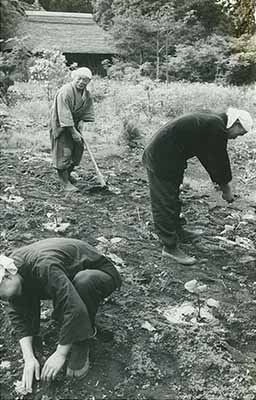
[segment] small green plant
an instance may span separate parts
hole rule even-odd
[[[122,136],[126,145],[131,149],[138,147],[141,142],[143,135],[139,127],[137,126],[136,121],[135,122],[130,115],[130,117],[124,117],[123,122],[123,127]]]
[[[195,295],[197,299],[198,312],[197,317],[197,321],[200,322],[204,320],[204,319],[201,315],[201,300],[200,295],[207,290],[207,286],[199,283],[196,279],[193,279],[193,280],[186,282],[184,286],[186,290]]]

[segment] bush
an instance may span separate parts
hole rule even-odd
[[[256,50],[256,34],[251,39],[248,35],[244,35],[238,39],[232,41],[232,50],[233,54],[230,56],[228,66],[228,71],[226,75],[226,81],[231,84],[239,85],[248,84],[255,82],[256,78],[256,56],[255,58]]]
[[[0,95],[1,101],[9,105],[9,100],[8,91],[9,87],[13,85],[14,81],[21,80],[28,80],[28,69],[30,57],[30,53],[24,43],[23,39],[14,38],[12,41],[12,51],[9,52],[5,51],[0,52]]]
[[[126,81],[137,82],[140,80],[140,69],[138,65],[136,63],[132,62],[126,62],[122,60],[117,59],[113,58],[112,63],[107,62],[107,60],[103,60],[102,64],[106,71],[107,75],[110,79],[113,79],[122,81]]]
[[[192,82],[213,82],[217,76],[225,74],[228,57],[229,47],[225,39],[216,35],[214,35],[204,40],[200,40],[191,45],[176,45],[176,53],[174,57],[169,57],[168,61],[169,75],[172,80],[184,80]]]
[[[123,120],[123,128],[121,138],[127,146],[131,149],[133,149],[141,146],[142,141],[143,137],[143,133],[142,132],[135,121],[133,116],[128,117],[127,115]]]
[[[52,101],[55,93],[61,86],[70,80],[70,74],[71,70],[66,64],[66,59],[59,49],[53,50],[44,50],[39,57],[35,57],[33,65],[30,68],[30,79],[33,81],[38,81],[44,84],[46,88],[47,92],[48,101]],[[72,68],[75,66],[74,64],[70,67]]]

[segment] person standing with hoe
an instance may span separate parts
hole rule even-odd
[[[162,254],[184,265],[193,265],[197,259],[186,254],[178,245],[178,241],[194,234],[183,229],[180,218],[181,204],[179,198],[179,190],[187,164],[187,160],[196,156],[209,174],[212,181],[219,185],[223,199],[230,203],[235,199],[230,184],[232,177],[230,163],[227,151],[227,141],[243,135],[252,129],[253,122],[250,114],[246,111],[233,108],[229,108],[226,113],[202,112],[196,112],[183,115],[167,123],[156,132],[146,147],[143,154],[143,163],[147,170],[149,185],[153,218],[156,231],[163,245]]]
[[[84,140],[82,134],[84,122],[94,122],[94,113],[93,100],[90,93],[86,88],[92,78],[92,74],[89,68],[83,67],[75,70],[71,73],[72,82],[66,84],[56,93],[52,107],[50,121],[50,133],[52,148],[53,165],[56,169],[61,183],[65,191],[75,191],[78,189],[74,186],[75,180],[71,174],[75,167],[80,164],[84,150]]]

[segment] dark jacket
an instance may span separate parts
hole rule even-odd
[[[159,129],[151,139],[144,151],[143,158],[143,162],[146,167],[156,174],[159,179],[164,180],[181,182],[186,165],[186,161],[195,156],[198,158],[209,174],[212,181],[218,184],[225,184],[231,181],[232,177],[230,163],[227,151],[227,129],[226,131],[227,118],[226,114],[219,114],[204,111],[192,113],[179,117],[169,122]]]
[[[74,276],[80,271],[88,269],[94,269],[102,271],[106,273],[112,277],[116,288],[120,288],[121,284],[121,279],[119,274],[112,262],[102,255],[98,253],[96,249],[87,243],[77,239],[61,238],[50,238],[25,246],[14,251],[11,256],[14,260],[20,274],[23,279],[21,296],[16,297],[9,302],[10,306],[9,313],[15,332],[19,339],[26,336],[33,336],[38,333],[38,320],[40,313],[40,299],[52,299],[54,307],[55,315],[58,315],[61,326],[59,342],[65,344],[84,339],[88,330],[87,322],[88,320],[88,315],[86,307],[72,283]]]

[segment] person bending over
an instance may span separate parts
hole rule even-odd
[[[115,290],[121,287],[121,277],[112,262],[87,243],[81,240],[65,238],[51,238],[38,241],[32,244],[17,249],[8,257],[0,255],[0,298],[8,301],[9,305],[7,308],[15,333],[19,339],[24,361],[22,385],[27,392],[31,392],[32,388],[33,378],[49,381],[54,379],[63,366],[70,351],[70,356],[67,366],[66,375],[73,377],[84,377],[89,370],[89,346],[90,340],[95,334],[94,322],[99,304]],[[54,308],[53,316],[60,324],[59,338],[57,348],[45,362],[41,371],[39,363],[34,352],[34,340],[39,333],[40,325],[40,302],[44,299],[52,299]]]
[[[219,185],[223,199],[230,203],[235,199],[230,185],[232,178],[230,163],[227,151],[227,139],[234,139],[245,134],[251,130],[253,122],[250,114],[246,111],[233,108],[229,108],[226,113],[217,113],[209,111],[189,113],[168,122],[155,133],[145,148],[143,155],[143,163],[147,171],[150,193],[152,212],[155,228],[163,245],[163,255],[168,256],[182,264],[190,265],[196,262],[195,258],[189,256],[181,250],[177,242],[186,234],[182,228],[180,216],[181,206],[179,198],[179,190],[187,164],[187,160],[196,156],[205,168],[213,182]]]

